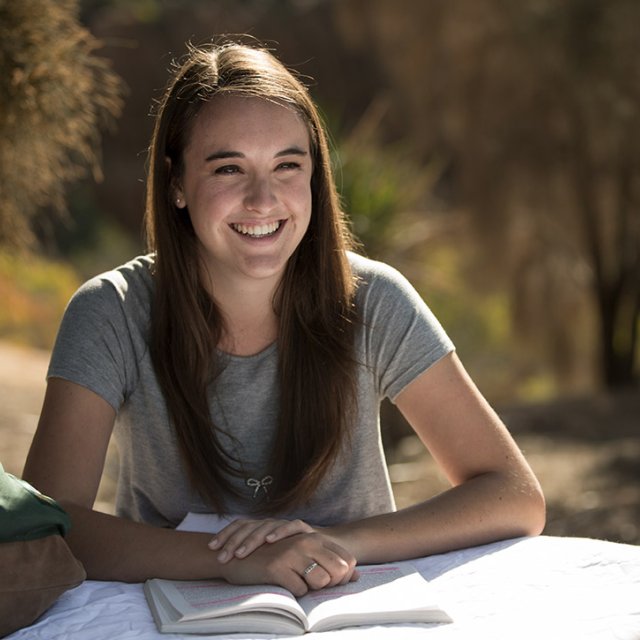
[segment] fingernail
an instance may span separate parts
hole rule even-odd
[[[228,551],[224,550],[217,556],[218,561],[223,563],[226,562],[229,556]]]
[[[214,538],[208,544],[209,548],[212,549],[216,549],[220,546],[220,542],[218,539]]]
[[[274,533],[270,533],[266,536],[266,540],[271,541],[276,539],[276,534]]]
[[[243,545],[238,548],[235,553],[236,556],[241,557],[245,554],[246,550],[246,547]]]

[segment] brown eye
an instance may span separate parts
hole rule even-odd
[[[231,175],[240,172],[240,168],[236,165],[225,165],[220,167],[215,170],[215,174],[224,175]]]

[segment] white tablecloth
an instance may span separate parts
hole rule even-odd
[[[440,604],[455,621],[449,625],[400,625],[353,628],[305,636],[327,640],[411,640],[415,638],[439,640],[489,638],[493,639],[582,640],[601,639],[640,640],[640,547],[589,539],[544,537],[522,538],[420,559],[412,562],[437,590]],[[214,638],[222,636],[193,636],[157,633],[140,584],[89,581],[67,593],[34,625],[10,635],[9,640],[155,640]],[[275,636],[235,634],[230,639],[270,638]]]

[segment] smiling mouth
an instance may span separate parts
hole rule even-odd
[[[259,239],[260,238],[264,238],[275,235],[282,226],[284,222],[282,219],[271,223],[258,225],[251,225],[239,223],[234,223],[230,224],[231,228],[238,233],[246,237]]]

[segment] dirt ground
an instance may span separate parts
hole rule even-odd
[[[537,474],[544,488],[548,506],[547,534],[593,537],[640,545],[640,393],[637,389],[618,394],[565,400],[544,405],[503,408],[499,411]],[[15,346],[0,341],[0,461],[8,472],[20,475],[37,422],[44,392],[48,353]],[[390,470],[398,506],[403,506],[432,495],[446,486],[436,466],[415,437],[406,434],[389,454]],[[116,450],[110,450],[96,508],[108,512],[112,511],[117,463]]]

